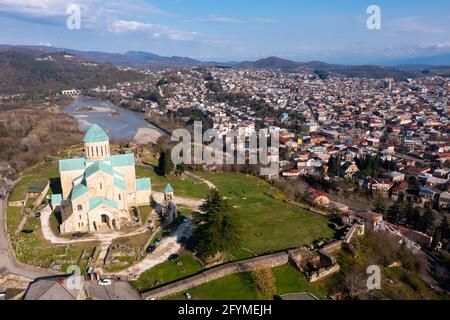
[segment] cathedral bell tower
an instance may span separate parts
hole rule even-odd
[[[110,155],[109,137],[101,127],[95,124],[90,127],[90,128],[87,132],[84,138],[84,145],[85,159],[95,161],[107,159]]]

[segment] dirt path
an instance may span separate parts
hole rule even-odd
[[[176,205],[179,205],[187,207],[194,210],[198,210],[198,209],[204,201],[205,200],[199,199],[195,199],[176,196],[174,196],[174,201]],[[164,199],[164,194],[159,192],[153,192],[152,195],[154,200],[158,203],[163,203]]]
[[[201,177],[189,172],[185,172],[186,175],[198,180],[207,185],[211,189],[217,189],[217,187],[211,182]]]
[[[148,255],[145,259],[133,266],[127,269],[115,274],[122,276],[132,276],[137,278],[144,272],[168,260],[171,254],[175,254],[181,249],[181,245],[178,240],[183,236],[189,236],[191,229],[191,222],[181,224],[178,228],[172,235],[167,238],[163,239],[156,249],[153,253]]]

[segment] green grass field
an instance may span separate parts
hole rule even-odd
[[[194,275],[202,270],[202,265],[198,262],[189,254],[181,254],[177,262],[173,262],[167,261],[143,273],[136,282],[133,283],[134,287],[140,292],[145,292],[152,288]]]
[[[250,273],[241,273],[228,276],[205,284],[192,289],[188,291],[194,300],[264,300],[268,299],[259,293],[254,283]],[[276,295],[282,295],[290,293],[308,292],[312,293],[317,297],[322,299],[326,297],[326,293],[321,288],[321,284],[310,284],[304,276],[290,265],[284,265],[273,269],[276,282],[277,291]],[[185,299],[184,292],[167,298],[173,300],[181,300]]]
[[[20,233],[17,235],[11,235],[12,244],[15,250],[17,258],[22,262],[46,268],[50,267],[52,263],[59,262],[63,264],[77,264],[83,252],[83,250],[92,251],[97,244],[95,242],[65,245],[55,245],[44,239],[39,220],[33,217],[29,217],[23,229],[33,230],[33,233],[28,234]],[[86,261],[81,261],[80,266],[83,267]]]
[[[59,168],[57,162],[49,162],[40,167],[35,169],[31,172],[23,175],[21,179],[17,184],[14,189],[10,197],[9,201],[18,201],[24,199],[29,185],[36,182],[45,181],[49,180],[51,178],[59,178]]]
[[[273,193],[278,191],[264,181],[256,177],[232,173],[216,174],[202,173],[198,174],[215,184],[222,195],[228,198],[231,206],[239,215],[242,226],[243,248],[235,250],[229,253],[236,259],[251,257],[252,253],[259,255],[297,247],[308,244],[317,239],[333,237],[333,230],[328,227],[328,220],[268,196],[263,193],[269,191]]]
[[[206,184],[198,183],[194,183],[190,178],[183,176],[180,177],[176,176],[172,177],[168,177],[160,176],[152,170],[145,169],[136,167],[136,174],[138,178],[146,177],[150,177],[152,181],[152,190],[158,192],[162,192],[167,184],[170,183],[174,190],[176,195],[195,199],[204,199],[207,194],[209,190],[208,186]]]
[[[40,221],[33,216],[28,217],[23,228],[25,230],[33,230],[33,232],[28,234],[20,232],[16,235],[17,229],[22,218],[21,213],[21,208],[8,206],[7,211],[7,229],[10,236],[12,245],[16,252],[16,256],[21,262],[47,268],[54,262],[59,262],[65,265],[73,263],[77,263],[84,251],[92,251],[97,244],[96,242],[71,245],[55,245],[46,240],[43,236]],[[29,173],[24,174],[22,178],[15,187],[9,201],[20,200],[24,198],[29,185],[35,182],[47,180],[51,178],[58,178],[58,162],[49,162],[35,169]],[[58,234],[58,228],[56,219],[52,214],[51,221],[51,227],[54,232]],[[80,261],[80,266],[84,267],[86,261]]]

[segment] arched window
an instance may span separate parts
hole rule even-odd
[[[98,158],[99,154],[98,145],[96,148],[96,154]]]
[[[82,211],[83,209],[82,205],[78,205],[77,208],[78,211]]]
[[[119,200],[121,200],[121,194],[118,195]]]
[[[100,183],[100,190],[102,190],[102,183]]]
[[[94,155],[94,149],[92,145],[91,148],[91,155],[89,156],[93,157]]]

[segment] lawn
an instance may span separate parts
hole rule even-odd
[[[198,262],[189,254],[181,254],[177,262],[171,262],[167,261],[143,273],[136,282],[133,283],[134,287],[140,292],[145,292],[152,288],[194,275],[203,269],[202,265]]]
[[[79,264],[82,269],[84,268],[87,261],[80,261],[80,258],[84,250],[89,251],[93,251],[93,248],[97,245],[95,242],[89,243],[72,244],[66,245],[54,245],[47,241],[43,236],[39,220],[33,217],[29,217],[26,222],[24,229],[33,230],[33,233],[28,234],[20,233],[16,236],[11,234],[12,244],[16,252],[16,256],[21,262],[46,268],[50,267],[53,263],[57,262],[68,265],[71,264]]]
[[[265,300],[266,298],[258,292],[250,273],[241,273],[224,277],[189,290],[188,291],[194,300]],[[290,265],[284,265],[279,267],[274,268],[273,271],[275,277],[277,290],[277,295],[282,295],[290,293],[309,292],[322,299],[326,297],[326,293],[320,289],[320,284],[310,284],[304,276]],[[185,299],[184,292],[167,298],[175,300]]]
[[[12,245],[15,250],[17,258],[22,262],[46,268],[50,267],[53,263],[59,262],[65,265],[79,263],[83,270],[87,261],[80,259],[83,252],[92,252],[97,243],[82,243],[74,245],[55,245],[46,240],[43,236],[40,221],[33,216],[28,217],[24,226],[23,230],[33,230],[33,232],[27,234],[22,232],[15,236],[16,231],[21,220],[21,208],[9,206],[7,210],[7,227],[11,240]],[[22,178],[15,187],[9,201],[24,199],[28,186],[32,183],[59,177],[58,162],[48,162],[28,173],[24,174]],[[50,223],[53,231],[59,234],[56,218],[52,215]]]
[[[187,197],[197,199],[204,199],[208,193],[209,189],[207,185],[202,183],[196,183],[188,177],[184,176],[173,176],[167,177],[161,176],[156,173],[152,170],[136,167],[136,174],[137,178],[150,177],[152,182],[152,190],[158,192],[162,192],[167,184],[170,183],[173,188],[175,192],[175,196]]]
[[[257,290],[254,284],[250,273],[241,273],[230,275],[202,285],[189,290],[188,291],[191,295],[193,300],[264,300],[264,298]],[[167,298],[170,300],[181,300],[185,299],[184,292]]]
[[[141,219],[142,224],[145,224],[147,222],[150,215],[153,210],[154,209],[150,206],[141,206],[140,208],[139,206],[139,211]]]
[[[236,259],[248,258],[254,255],[259,255],[302,246],[310,243],[314,240],[333,237],[333,230],[329,228],[327,219],[298,208],[266,195],[265,192],[278,192],[265,181],[255,177],[242,174],[230,173],[219,174],[202,173],[198,174],[215,184],[222,195],[228,198],[231,206],[240,217],[243,240],[242,249],[233,250],[230,254]]]
[[[10,197],[9,201],[18,201],[24,199],[27,191],[28,186],[33,183],[43,181],[49,180],[51,178],[59,178],[59,167],[57,162],[50,162],[41,166],[22,176],[21,180],[17,183]]]

